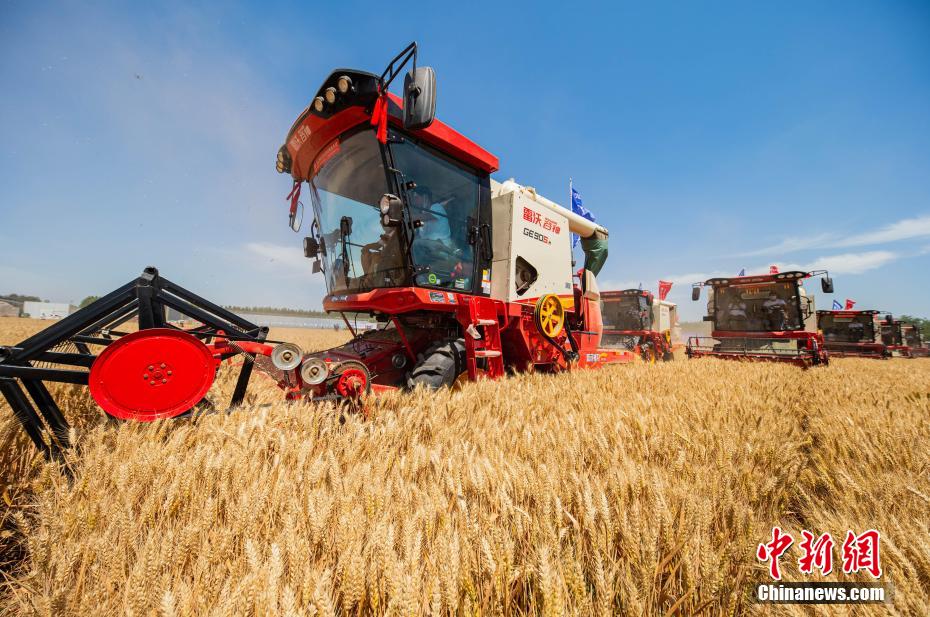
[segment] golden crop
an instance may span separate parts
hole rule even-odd
[[[0,410],[4,487],[9,502],[3,523],[4,609],[14,614],[285,614],[290,615],[561,614],[773,614],[752,601],[752,583],[769,581],[767,567],[755,558],[756,545],[769,539],[774,524],[800,538],[800,529],[842,537],[846,531],[880,530],[884,581],[894,584],[894,612],[925,616],[930,578],[930,361],[918,360],[845,360],[807,371],[791,366],[701,360],[624,366],[560,375],[529,374],[437,393],[390,394],[372,401],[369,420],[351,414],[342,421],[329,405],[285,404],[271,380],[255,375],[248,404],[232,413],[148,424],[105,424],[82,388],[57,389],[74,424],[77,447],[69,454],[77,471],[73,484],[35,457],[4,404]],[[321,348],[345,339],[344,333],[301,331],[303,348]],[[822,580],[798,573],[796,545],[781,562],[785,580]],[[19,340],[19,321],[0,321],[0,343]],[[218,385],[217,403],[224,404],[232,387],[228,378]],[[811,615],[804,606],[780,606],[777,614]],[[842,607],[820,607],[818,614],[850,614]],[[826,580],[845,580],[836,570]]]

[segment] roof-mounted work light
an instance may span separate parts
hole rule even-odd
[[[340,94],[344,94],[348,93],[352,86],[352,82],[351,78],[345,75],[343,75],[338,78],[337,83],[337,88]]]

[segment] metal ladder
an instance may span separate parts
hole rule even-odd
[[[484,373],[489,378],[497,378],[503,376],[505,372],[504,368],[497,303],[490,298],[462,296],[458,316],[465,330],[466,363],[470,380],[475,381],[479,374],[478,359],[486,359],[486,369]]]

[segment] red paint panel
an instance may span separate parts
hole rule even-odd
[[[360,125],[369,123],[371,117],[362,106],[355,106],[346,109],[326,119],[307,111],[297,121],[290,134],[286,145],[292,160],[292,176],[298,180],[307,180],[312,174],[314,162],[324,149],[340,135]],[[412,135],[467,165],[488,173],[496,172],[499,167],[498,158],[443,122],[436,120],[428,128],[411,132]],[[402,128],[402,99],[392,94],[388,94],[392,104],[389,109],[389,120],[392,125]]]

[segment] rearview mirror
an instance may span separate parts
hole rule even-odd
[[[824,276],[821,280],[821,288],[824,293],[834,293],[834,288],[832,278],[828,276]]]
[[[302,224],[303,210],[303,206],[302,202],[297,202],[296,207],[289,214],[289,226],[294,232],[298,232]]]
[[[436,109],[436,90],[435,71],[430,67],[419,67],[408,72],[404,81],[404,128],[409,129],[424,129],[431,125],[435,117]]]
[[[701,289],[699,286],[695,286],[692,288],[692,292],[691,297],[692,301],[697,301],[700,299]]]

